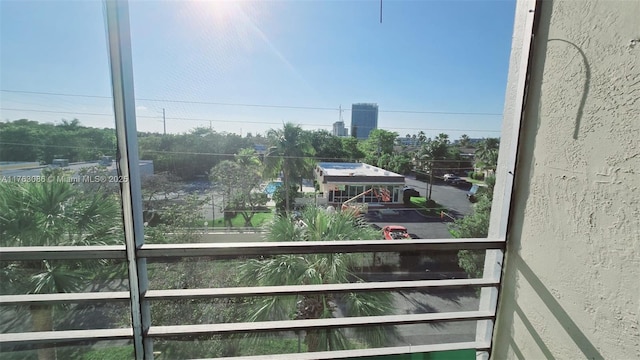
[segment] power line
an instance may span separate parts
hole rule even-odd
[[[254,121],[240,120],[227,120],[219,119],[199,118],[177,117],[149,116],[136,115],[137,118],[146,119],[178,120],[185,121],[210,122],[243,123],[269,125],[281,125],[283,122]],[[42,113],[77,115],[100,116],[104,116],[113,117],[113,114],[101,113],[73,112],[65,111],[30,109],[7,108],[0,107],[0,110],[11,111],[18,111]],[[500,133],[500,130],[474,129],[461,129],[439,128],[416,128],[394,127],[387,127],[388,129],[403,130],[441,131],[472,132],[487,132]],[[299,125],[308,126],[329,127],[332,125],[311,123],[303,123]]]
[[[62,111],[45,110],[31,109],[6,108],[5,108],[0,108],[0,110],[11,111],[22,111],[26,112],[47,113],[60,114],[79,115],[102,116],[108,116],[113,117],[114,115],[113,114],[97,113],[78,112]]]
[[[210,102],[204,101],[181,100],[169,99],[136,98],[137,101],[150,101],[155,102],[178,103],[191,104],[208,105],[231,106],[250,107],[269,108],[286,109],[309,110],[336,111],[342,110],[338,108],[322,107],[292,106],[288,105],[273,105],[261,104],[239,103]],[[427,114],[448,115],[460,115],[483,116],[502,116],[502,113],[474,112],[460,112],[438,111],[397,110],[378,110],[378,112],[387,113]],[[77,97],[92,98],[113,99],[109,96],[87,95],[49,92],[41,92],[14,90],[0,89],[2,92],[27,94],[56,96]],[[344,111],[353,111],[348,109],[343,110]],[[374,111],[372,110],[364,110],[367,111]]]

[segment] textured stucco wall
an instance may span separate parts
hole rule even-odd
[[[640,359],[640,41],[634,46],[630,40],[640,38],[640,0],[604,1],[583,0],[545,1],[541,5],[540,20],[536,35],[529,93],[521,135],[503,283],[492,357],[496,359],[530,359],[547,358],[570,359]],[[512,61],[510,81],[514,80],[519,66]]]

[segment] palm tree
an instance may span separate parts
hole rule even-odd
[[[113,196],[103,192],[83,192],[78,185],[73,185],[67,182],[51,182],[39,183],[0,183],[0,246],[106,245],[122,242],[119,207]],[[104,263],[86,260],[71,261],[51,260],[34,260],[28,261],[4,262],[1,270],[6,286],[2,292],[35,294],[42,293],[56,293],[82,291],[89,283],[93,274],[100,270]],[[29,310],[34,331],[52,331],[54,327],[53,319],[54,309],[51,305],[30,305]],[[55,348],[43,348],[38,350],[38,359],[56,359]]]
[[[465,147],[469,146],[470,143],[470,139],[468,135],[466,134],[462,134],[464,135],[461,135],[459,140],[459,144],[461,147]]]
[[[235,161],[242,166],[253,167],[260,167],[261,163],[256,152],[254,148],[242,148],[235,156]]]
[[[291,123],[285,123],[282,129],[276,130],[272,129],[268,131],[267,136],[270,143],[270,147],[265,155],[265,173],[269,176],[276,176],[281,170],[285,190],[285,206],[287,211],[291,209],[291,201],[288,190],[293,180],[300,178],[306,173],[309,168],[313,168],[314,165],[312,157],[315,153],[308,136],[306,136],[304,130],[300,127]]]
[[[341,283],[360,281],[354,270],[362,264],[363,255],[334,253],[329,254],[295,255],[281,255],[261,260],[251,260],[240,266],[240,282],[254,286],[307,285]],[[336,310],[339,304],[343,305],[347,316],[374,316],[390,314],[392,309],[392,296],[388,293],[349,293],[344,295],[322,294],[261,298],[253,302],[249,311],[248,321],[262,321],[292,319],[316,319],[337,317]],[[347,213],[330,212],[319,208],[312,207],[305,209],[297,222],[285,215],[278,216],[267,227],[267,241],[318,241],[380,239],[380,233],[368,227],[358,219]],[[346,349],[350,348],[350,343],[342,329],[307,331],[304,340],[309,352]],[[395,337],[395,327],[375,327],[371,329],[355,329],[355,335],[369,344],[375,346],[381,346]]]
[[[476,166],[483,170],[490,170],[495,171],[497,164],[499,145],[499,138],[486,138],[481,141],[475,153]]]

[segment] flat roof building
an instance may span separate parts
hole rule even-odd
[[[360,195],[360,197],[351,201],[355,203],[384,204],[397,204],[402,203],[402,190],[405,185],[405,176],[363,163],[347,163],[319,162],[316,167],[314,174],[320,191],[330,204],[341,204]]]

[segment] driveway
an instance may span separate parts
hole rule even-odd
[[[406,227],[413,238],[428,239],[451,238],[448,228],[448,222],[438,217],[425,216],[415,209],[389,209],[382,211],[370,211],[366,214],[366,218],[369,223],[379,226],[381,228],[388,225],[400,225]]]

